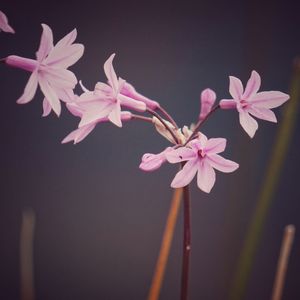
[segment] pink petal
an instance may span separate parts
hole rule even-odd
[[[51,29],[48,25],[44,24],[42,24],[43,30],[42,34],[39,48],[37,52],[36,53],[37,60],[41,62],[41,61],[45,59],[46,57],[50,52],[53,48],[53,34]]]
[[[239,113],[239,117],[240,123],[243,128],[252,139],[255,133],[258,128],[258,124],[256,120],[251,117],[247,112],[242,111]]]
[[[101,82],[97,82],[97,84],[95,86],[95,92],[98,92],[106,94],[110,94],[112,93],[112,89],[111,86],[110,86],[107,84]]]
[[[107,60],[104,64],[104,71],[109,82],[112,87],[114,92],[116,93],[118,90],[119,82],[116,75],[115,70],[114,70],[112,62],[115,56],[115,54],[112,54]]]
[[[8,20],[6,15],[1,11],[0,12],[0,32],[2,29],[2,31],[10,33],[15,33],[14,29],[8,24]]]
[[[197,171],[197,168],[198,158],[191,160],[186,163],[181,171],[178,172],[174,178],[171,184],[171,187],[176,188],[184,187],[190,183],[194,177]]]
[[[23,94],[17,101],[18,104],[23,104],[27,103],[32,100],[36,92],[36,91],[38,84],[38,74],[37,72],[33,72],[30,77],[27,83]]]
[[[97,120],[108,116],[113,109],[113,104],[112,104],[108,102],[104,102],[97,106],[93,109],[88,110],[83,113],[82,118],[79,124],[79,127],[81,127],[86,125],[97,121]]]
[[[244,94],[243,94],[242,98],[245,100],[249,98],[250,98],[256,94],[259,89],[261,84],[261,80],[260,76],[256,71],[252,71],[250,78],[247,83]]]
[[[54,111],[59,117],[61,110],[61,105],[58,97],[55,91],[49,84],[45,78],[41,76],[39,76],[39,84],[42,91],[47,100]]]
[[[66,104],[67,109],[75,116],[80,117],[82,117],[84,111],[85,110],[76,103],[72,102]]]
[[[290,98],[289,95],[278,91],[268,91],[266,92],[262,92],[258,93],[251,99],[251,103],[252,103],[257,107],[261,107],[270,109],[273,108],[277,107],[283,104],[284,103]]]
[[[224,158],[217,154],[210,154],[212,155],[207,155],[205,159],[206,159],[209,164],[214,168],[220,171],[225,173],[229,173],[235,171],[239,166],[240,165],[230,160]]]
[[[65,69],[58,69],[50,67],[44,67],[43,70],[44,75],[47,79],[48,82],[54,87],[68,89],[73,89],[77,83],[77,81],[76,77],[73,72],[70,71]]]
[[[255,117],[261,119],[272,122],[277,123],[277,119],[274,113],[274,112],[269,109],[265,108],[259,108],[252,106],[252,107],[248,109],[248,112]]]
[[[76,144],[80,142],[95,128],[96,124],[91,124],[79,128],[73,131],[67,136],[63,139],[61,143],[64,143],[62,144],[72,141],[74,141],[74,144]]]
[[[67,46],[71,45],[75,40],[77,36],[77,30],[76,28],[74,29],[60,40],[55,46],[57,48],[65,48]]]
[[[243,93],[243,86],[240,80],[237,78],[233,76],[229,76],[230,80],[229,91],[230,93],[233,98],[239,100],[241,97]]]
[[[121,90],[121,94],[128,97],[138,101],[141,101],[145,103],[147,107],[148,107],[153,110],[155,110],[159,105],[159,103],[144,96],[137,92],[133,86],[127,82],[126,81],[122,89]]]
[[[61,68],[67,68],[72,65],[76,63],[81,57],[83,54],[84,50],[84,46],[81,44],[73,44],[63,47],[58,47],[54,46],[53,50],[49,53],[48,57],[45,59],[44,63],[51,66],[55,66]]]
[[[46,98],[44,98],[43,103],[43,112],[42,117],[46,117],[47,116],[51,113],[51,109],[52,110],[50,105]]]
[[[74,93],[73,89],[63,88],[61,89],[57,89],[56,87],[56,92],[59,99],[67,103],[76,101],[79,96],[74,94]]]
[[[171,163],[176,163],[193,159],[198,157],[197,153],[191,149],[186,147],[181,147],[177,149],[175,149],[167,153],[166,154],[166,159]]]
[[[203,120],[208,113],[210,112],[213,105],[216,99],[216,94],[213,90],[209,89],[206,89],[202,91],[201,96],[201,111],[199,117],[200,120]]]
[[[219,153],[224,151],[226,147],[226,142],[228,141],[224,138],[212,138],[208,140],[205,147],[205,153]]]
[[[119,127],[122,127],[121,116],[121,108],[119,104],[115,104],[113,110],[109,113],[108,117],[110,121],[114,124]]]
[[[198,169],[197,182],[198,188],[207,193],[209,193],[214,185],[215,181],[216,178],[214,169],[211,167],[209,163],[204,160],[201,160],[198,164]]]
[[[121,94],[120,95],[119,93],[118,98],[120,101],[121,105],[129,108],[140,112],[144,112],[146,109],[146,104],[143,102],[134,100],[134,99],[128,97]]]

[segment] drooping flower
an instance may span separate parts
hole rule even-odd
[[[202,121],[207,115],[211,110],[214,103],[216,99],[216,93],[212,90],[208,88],[204,90],[203,90],[200,97],[201,107],[199,118],[200,121]]]
[[[10,33],[15,33],[15,30],[8,24],[8,20],[6,15],[1,11],[0,12],[0,31],[2,31]]]
[[[157,154],[153,154],[149,153],[144,154],[142,158],[142,162],[140,163],[139,168],[144,171],[152,171],[156,170],[161,167],[162,164],[167,161],[166,157],[166,154],[174,149],[171,147],[167,147],[165,150]]]
[[[79,98],[77,102],[84,110],[79,127],[92,123],[96,120],[107,117],[114,124],[119,127],[122,127],[121,116],[121,106],[127,107],[131,109],[143,112],[146,110],[146,103],[132,99],[120,93],[125,84],[125,80],[118,78],[113,67],[112,61],[113,61],[115,54],[112,54],[104,64],[104,70],[109,84],[98,82],[95,87],[94,91],[85,91]]]
[[[23,69],[32,73],[26,86],[23,94],[17,101],[17,103],[22,104],[30,102],[33,98],[36,92],[37,86],[39,85],[45,97],[45,100],[59,117],[61,110],[61,105],[59,99],[66,102],[70,101],[69,96],[77,83],[76,75],[69,70],[67,68],[76,63],[84,53],[84,46],[81,44],[73,44],[77,35],[76,28],[63,38],[53,47],[53,36],[52,31],[48,25],[42,24],[43,30],[39,48],[36,54],[36,60],[25,58],[19,56],[13,55],[8,56],[5,60],[7,64],[14,67]],[[44,115],[46,106],[46,112],[49,113],[49,108],[44,102]]]
[[[278,91],[274,91],[258,92],[261,84],[261,79],[259,75],[256,71],[252,71],[251,76],[247,83],[245,91],[241,82],[237,77],[229,76],[230,80],[229,91],[233,99],[224,99],[220,101],[220,107],[224,109],[238,108],[240,124],[250,137],[252,138],[258,128],[258,122],[251,116],[272,122],[277,122],[276,116],[271,109],[279,106],[286,102],[289,98],[289,95]]]
[[[73,131],[64,138],[61,143],[67,143],[73,141],[74,145],[80,142],[85,138],[86,138],[89,133],[95,128],[98,123],[102,123],[110,121],[107,117],[103,117],[96,120],[88,124],[81,127],[79,127],[75,130]],[[84,110],[75,102],[71,102],[66,105],[69,111],[75,116],[82,117]],[[126,111],[122,111],[121,114],[121,120],[124,121],[128,121],[131,119],[132,115],[130,112]]]
[[[166,157],[169,162],[172,163],[186,162],[182,169],[176,175],[171,184],[171,187],[176,188],[183,187],[189,184],[197,173],[197,184],[200,189],[206,193],[210,192],[215,182],[215,173],[214,169],[227,173],[235,171],[239,166],[238,164],[230,160],[226,159],[217,154],[224,151],[226,146],[226,139],[222,138],[214,138],[208,139],[204,134],[200,134],[198,138],[193,140],[185,147],[178,148],[166,153]]]

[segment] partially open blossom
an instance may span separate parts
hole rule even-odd
[[[79,98],[77,102],[84,110],[79,127],[92,123],[96,120],[107,117],[114,124],[119,127],[122,127],[121,116],[121,106],[123,106],[135,110],[143,112],[146,110],[146,103],[132,99],[120,93],[125,83],[123,79],[117,77],[112,62],[115,54],[112,54],[104,64],[104,71],[107,77],[109,84],[98,82],[95,87],[94,91],[85,91]]]
[[[141,164],[140,164],[139,168],[144,171],[152,171],[156,170],[161,167],[162,164],[167,161],[166,156],[166,154],[169,152],[173,150],[173,148],[171,147],[167,147],[165,150],[157,154],[155,154],[147,153],[143,155]]]
[[[32,73],[26,86],[23,94],[17,101],[17,103],[22,104],[27,103],[32,100],[36,92],[37,86],[39,85],[45,97],[45,101],[49,104],[48,108],[44,102],[44,114],[49,112],[49,106],[53,109],[56,114],[60,116],[61,106],[59,99],[66,102],[70,101],[69,96],[77,83],[76,76],[70,71],[66,69],[77,62],[83,54],[84,48],[83,44],[73,44],[77,35],[77,31],[75,29],[63,38],[53,47],[53,37],[52,30],[46,24],[42,24],[43,30],[39,48],[36,54],[36,60],[25,58],[19,56],[13,55],[8,56],[5,60],[7,64],[14,67],[23,69]]]
[[[15,33],[14,29],[8,24],[8,20],[6,15],[1,11],[0,12],[0,31],[3,31],[9,33]]]
[[[226,159],[217,154],[224,151],[226,146],[226,139],[222,138],[216,138],[208,139],[203,133],[198,138],[193,140],[185,147],[178,148],[166,153],[166,157],[169,162],[172,163],[186,162],[182,169],[176,175],[171,184],[171,187],[176,188],[183,187],[189,184],[197,173],[197,184],[199,188],[206,193],[210,192],[215,182],[215,173],[214,169],[227,173],[235,171],[239,166],[238,164],[230,160]]]
[[[203,90],[200,97],[201,107],[199,118],[200,121],[202,121],[207,115],[211,110],[214,103],[216,99],[216,93],[212,90],[208,88],[204,90]]]
[[[95,127],[98,123],[102,123],[110,121],[107,117],[103,117],[96,120],[88,124],[81,127],[79,127],[66,136],[62,141],[62,143],[67,143],[73,141],[75,145],[76,144],[82,141]],[[82,117],[84,110],[79,106],[78,106],[76,102],[70,102],[72,103],[67,103],[67,107],[70,112],[75,116]],[[122,113],[121,111],[121,120],[124,121],[129,121],[132,117],[131,113],[127,111],[123,111]]]
[[[289,99],[289,95],[278,91],[274,91],[258,92],[261,84],[261,79],[259,75],[256,71],[252,71],[251,76],[247,83],[245,91],[241,82],[237,77],[230,76],[230,82],[229,91],[233,99],[225,99],[220,101],[220,108],[227,109],[235,108],[238,110],[240,123],[249,136],[252,138],[258,128],[258,122],[251,116],[272,122],[277,122],[276,116],[271,109],[280,106]]]

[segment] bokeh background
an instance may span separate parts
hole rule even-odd
[[[78,120],[64,109],[59,120],[54,114],[42,120],[42,95],[40,91],[29,105],[18,105],[14,102],[22,93],[29,76],[26,72],[0,65],[1,109],[0,208],[0,299],[20,299],[19,245],[22,211],[30,207],[37,214],[34,247],[34,263],[36,298],[45,300],[146,299],[158,252],[172,193],[170,183],[177,169],[175,165],[166,165],[154,173],[143,173],[138,167],[142,154],[146,152],[158,153],[169,144],[154,131],[151,125],[132,121],[120,129],[110,124],[100,125],[79,145],[61,145],[60,141],[77,126]],[[190,1],[81,1],[77,3],[69,1],[29,1],[2,0],[0,8],[5,12],[16,31],[15,35],[0,33],[0,57],[12,54],[33,58],[39,44],[42,22],[53,28],[55,42],[76,27],[78,31],[77,41],[85,45],[85,54],[79,62],[71,68],[90,90],[97,81],[104,81],[103,64],[111,53],[116,52],[115,65],[117,73],[135,86],[141,93],[162,103],[181,125],[193,123],[199,114],[199,94],[207,86],[215,90],[219,99],[228,97],[228,75],[235,75],[245,82],[254,68],[262,75],[262,90],[289,91],[293,62],[300,53],[300,30],[299,3],[295,1]],[[228,146],[224,156],[240,163],[240,169],[232,174],[217,173],[217,183],[209,195],[202,192],[192,183],[192,235],[193,240],[190,289],[190,299],[220,300],[227,299],[237,261],[253,212],[276,137],[279,125],[261,121],[254,139],[250,140],[239,125],[237,112],[232,111],[217,113],[202,129],[209,137],[227,137]],[[300,247],[299,136],[300,124],[298,120],[268,215],[247,289],[245,300],[270,298],[284,226],[293,223],[298,230],[292,252],[283,299],[300,300],[299,278],[300,274]],[[180,213],[160,299],[179,299],[182,243],[182,218]],[[280,122],[284,107],[275,110]]]

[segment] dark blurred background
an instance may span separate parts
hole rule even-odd
[[[142,155],[146,152],[158,153],[169,144],[154,131],[151,125],[138,122],[127,123],[122,130],[110,124],[99,125],[85,140],[77,145],[61,145],[60,141],[77,126],[79,120],[64,110],[59,120],[55,115],[42,119],[42,93],[38,93],[29,105],[18,105],[14,102],[22,93],[29,76],[26,72],[1,65],[1,145],[0,168],[1,175],[0,208],[0,299],[20,299],[19,246],[22,211],[30,207],[37,214],[34,247],[34,261],[36,298],[45,300],[146,299],[151,280],[172,195],[170,183],[177,169],[175,165],[166,165],[154,173],[143,173],[138,167]],[[76,27],[78,31],[77,41],[85,45],[85,53],[81,60],[71,68],[90,90],[97,81],[104,81],[103,64],[111,53],[117,53],[114,64],[118,75],[132,83],[141,93],[162,103],[181,126],[195,121],[199,113],[199,94],[207,86],[215,90],[219,99],[228,98],[228,75],[238,76],[245,83],[253,69],[258,71],[262,77],[262,90],[277,90],[289,92],[293,61],[300,53],[300,22],[298,1],[197,1],[193,2],[175,1],[154,2],[148,1],[36,1],[1,0],[0,10],[5,12],[16,31],[15,35],[0,33],[0,57],[12,54],[33,58],[39,44],[42,22],[53,28],[55,42]],[[209,195],[202,192],[192,182],[192,229],[193,241],[190,289],[190,299],[220,300],[227,299],[238,257],[252,216],[279,125],[261,121],[254,139],[250,140],[239,125],[237,112],[231,111],[217,113],[202,129],[210,137],[227,137],[228,145],[224,156],[240,163],[240,169],[232,174],[218,173],[215,186]],[[298,120],[266,222],[246,293],[245,300],[270,298],[284,226],[293,223],[298,230],[291,256],[283,299],[300,300],[299,278],[300,272],[300,227],[299,156],[299,136],[300,124]],[[182,218],[180,213],[160,299],[179,299],[182,243]],[[280,122],[284,108],[274,110]]]

